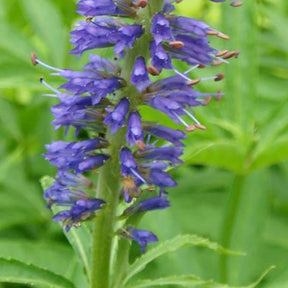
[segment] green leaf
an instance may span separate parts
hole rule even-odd
[[[0,257],[7,259],[14,259],[21,262],[34,265],[40,268],[46,269],[57,274],[64,275],[67,277],[70,276],[66,274],[70,267],[73,261],[73,253],[72,249],[68,246],[61,245],[57,243],[47,242],[29,241],[21,239],[22,240],[13,240],[0,240]]]
[[[47,49],[53,56],[53,62],[57,65],[63,65],[65,57],[67,41],[67,32],[61,16],[60,11],[55,4],[51,1],[44,0],[40,1],[28,0],[22,0],[22,4],[24,9],[31,24],[41,40],[46,42]]]
[[[54,178],[50,176],[46,175],[47,176],[43,176],[40,180],[40,183],[42,187],[43,190],[45,190],[52,186],[53,182],[54,182]]]
[[[142,271],[146,267],[148,263],[152,262],[155,259],[169,252],[172,252],[179,249],[183,247],[191,246],[195,246],[207,248],[220,253],[227,254],[244,255],[240,253],[227,250],[218,244],[207,239],[196,235],[179,235],[174,238],[161,243],[156,247],[147,252],[139,258],[129,267],[127,275],[123,283],[127,283],[129,279],[138,273]]]
[[[73,228],[68,232],[64,232],[66,237],[71,245],[78,256],[81,263],[85,269],[86,273],[87,273],[88,279],[90,279],[91,271],[91,256],[92,246],[91,248],[92,242],[92,235],[90,230],[86,224],[82,223],[81,227],[77,228]]]
[[[16,260],[0,258],[0,282],[5,282],[23,284],[34,285],[38,285],[44,288],[71,288],[75,287],[70,281],[61,276],[44,269],[31,265],[26,264]]]
[[[201,287],[210,288],[237,288],[237,287],[233,287],[226,284],[222,284],[216,283],[212,280],[203,280],[198,277],[194,275],[177,275],[175,276],[171,276],[158,279],[149,279],[141,280],[137,281],[132,284],[127,286],[127,288],[144,288],[157,286],[170,285],[177,285],[183,287],[191,288],[195,287],[197,288]],[[256,281],[251,284],[247,286],[237,286],[240,288],[252,288],[256,287],[271,270],[275,268],[272,266],[266,270]]]

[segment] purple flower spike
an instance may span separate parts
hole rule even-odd
[[[138,111],[134,111],[129,114],[129,115],[127,123],[127,130],[126,139],[130,146],[132,147],[136,144],[138,148],[143,149],[144,149],[144,144],[143,142],[144,138],[144,134],[142,129],[141,118],[141,117]]]
[[[163,47],[162,44],[157,45],[156,42],[152,41],[150,45],[150,52],[152,60],[151,62],[153,66],[157,69],[159,73],[163,70],[161,69],[172,69],[171,59]]]
[[[150,243],[159,241],[156,235],[149,231],[145,230],[135,229],[131,227],[129,227],[125,230],[121,231],[121,235],[124,237],[132,239],[134,241],[138,242],[138,243],[141,247],[141,253],[145,253],[146,249],[146,246]]]
[[[125,119],[129,109],[129,104],[130,106],[129,100],[126,98],[122,98],[116,106],[114,110],[107,115],[104,120],[104,124],[110,126],[111,132],[111,134],[115,134],[117,130],[125,124]]]
[[[111,15],[119,16],[121,15],[125,15],[124,11],[121,11],[115,4],[116,1],[108,0],[97,1],[85,0],[80,0],[77,4],[78,7],[77,12],[82,15],[86,16],[90,16]]]
[[[72,127],[76,137],[81,136],[81,140],[74,142],[56,141],[46,146],[45,158],[58,168],[57,176],[51,187],[45,190],[44,196],[49,208],[54,205],[64,209],[52,218],[56,221],[62,221],[67,232],[74,226],[78,227],[84,221],[93,217],[105,202],[92,196],[95,192],[95,184],[81,174],[90,172],[106,163],[111,157],[118,162],[113,164],[120,171],[121,191],[115,191],[115,198],[118,194],[128,205],[122,216],[133,216],[148,211],[164,209],[170,206],[165,188],[174,187],[178,184],[167,171],[168,167],[183,163],[181,159],[186,135],[184,129],[188,132],[207,129],[199,121],[194,112],[194,107],[207,105],[213,97],[219,101],[224,93],[203,93],[197,90],[199,82],[203,83],[209,80],[219,81],[224,78],[224,74],[208,75],[208,77],[194,78],[194,72],[201,68],[215,66],[227,63],[232,57],[237,58],[240,52],[227,50],[219,51],[210,46],[210,37],[215,36],[226,41],[230,37],[210,27],[205,22],[190,18],[176,15],[174,6],[182,0],[162,0],[161,4],[148,0],[77,0],[77,13],[86,17],[86,21],[79,21],[70,34],[73,47],[71,53],[80,56],[86,51],[97,49],[107,50],[110,59],[102,58],[92,51],[87,64],[79,71],[54,67],[40,60],[35,53],[30,54],[33,65],[40,65],[51,71],[53,75],[62,77],[65,81],[57,90],[41,77],[40,82],[53,93],[44,95],[55,98],[60,101],[51,109],[54,119],[52,123],[55,129],[64,127],[66,132]],[[149,106],[181,126],[183,130],[177,130],[152,122],[142,121],[139,108],[145,105]],[[139,243],[141,252],[145,252],[147,243],[159,241],[152,232],[128,227],[119,230],[123,236]],[[228,0],[234,8],[242,5],[242,1]],[[106,175],[101,184],[110,186],[110,176]],[[151,27],[146,25],[148,9],[150,14]],[[163,70],[167,70],[162,76],[155,79]],[[149,191],[154,191],[153,196],[149,200]],[[107,205],[114,199],[107,197]],[[185,61],[184,65],[179,65],[178,60]],[[225,0],[209,0],[215,2],[225,2]]]
[[[78,173],[82,173],[89,170],[102,166],[110,157],[104,154],[96,154],[94,150],[107,147],[107,141],[101,142],[104,140],[95,137],[95,139],[69,143],[69,142],[60,141],[56,141],[51,144],[45,146],[48,151],[45,155],[45,158],[50,161],[50,163],[57,167],[62,171],[66,171],[71,169]]]
[[[162,126],[152,122],[145,122],[143,126],[144,131],[157,137],[159,137],[168,141],[177,147],[182,147],[185,145],[180,141],[186,138],[186,134],[182,131],[180,130],[176,130],[168,127]]]
[[[95,215],[95,211],[100,209],[103,204],[105,204],[104,200],[93,198],[95,199],[83,199],[76,201],[73,205],[70,210],[65,210],[58,213],[53,217],[53,220],[59,222],[59,221],[64,223],[66,232],[70,230],[72,226],[78,227],[80,226],[82,221],[89,219]]]
[[[172,33],[169,22],[163,14],[157,13],[159,14],[154,15],[153,19],[152,20],[151,33],[153,34],[156,45],[159,45],[162,41],[166,40],[167,41],[172,41],[173,39]]]
[[[138,91],[140,92],[144,91],[149,84],[150,84],[150,80],[149,79],[145,61],[144,57],[140,56],[136,58],[132,72],[131,77],[131,83],[135,85]]]
[[[145,212],[155,210],[160,210],[170,207],[170,203],[165,197],[161,197],[157,196],[158,197],[155,197],[143,200],[131,206],[125,210],[123,214],[125,215],[129,215],[133,214],[134,215]]]

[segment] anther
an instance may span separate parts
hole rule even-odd
[[[210,96],[206,98],[202,105],[205,106],[209,104],[211,100],[211,97]]]
[[[229,40],[231,38],[227,35],[222,33],[218,33],[216,36],[220,38],[225,40]]]
[[[155,67],[151,65],[147,67],[147,69],[150,75],[151,74],[152,76],[156,76],[160,74],[160,73],[156,67],[155,69]]]
[[[172,41],[170,42],[169,43],[170,47],[175,48],[177,49],[182,48],[184,47],[184,43],[181,41]]]
[[[233,1],[233,3],[232,1],[230,5],[233,7],[239,7],[244,3],[241,1]]]
[[[188,126],[184,129],[188,132],[192,132],[196,130],[196,126],[194,125],[190,125]]]
[[[199,63],[198,68],[205,68],[207,66],[205,64],[201,63]]]
[[[52,86],[47,83],[45,83],[47,82],[43,80],[45,79],[41,77],[40,79],[39,79],[41,84],[42,84],[57,95],[59,95],[60,92],[56,89],[52,87]]]
[[[137,5],[138,7],[145,8],[147,6],[148,2],[147,0],[139,0]]]
[[[93,18],[93,16],[88,16],[87,15],[86,20],[87,23],[92,22]]]
[[[224,62],[221,60],[217,60],[212,62],[212,66],[217,66],[222,64]]]
[[[206,35],[213,35],[213,36],[218,34],[218,32],[214,30],[207,30],[206,33]]]
[[[220,101],[221,100],[223,95],[223,90],[222,92],[221,90],[217,92],[217,96],[215,98],[216,101]]]
[[[221,57],[222,56],[228,52],[230,51],[227,50],[223,50],[221,51],[220,51],[215,54],[217,57]]]
[[[228,52],[223,55],[223,59],[228,59],[233,57],[238,58],[238,57],[240,53],[239,51],[230,51]]]
[[[145,145],[143,141],[139,140],[136,141],[136,146],[140,151],[144,151],[145,149]]]
[[[210,35],[219,37],[220,38],[225,40],[229,40],[230,38],[229,36],[220,32],[213,30],[207,30],[206,33],[206,35]]]
[[[200,64],[197,64],[191,67],[182,74],[187,74],[196,69],[197,68],[199,68]]]
[[[219,81],[223,79],[225,77],[224,74],[220,73],[218,74],[217,74],[214,80],[215,81]]]
[[[207,129],[206,126],[205,126],[201,124],[195,124],[195,127],[201,130],[206,130]]]
[[[34,66],[36,66],[38,64],[37,59],[37,57],[34,51],[33,53],[32,51],[31,56],[31,61]]]
[[[188,81],[187,84],[189,86],[193,86],[199,83],[200,81],[201,83],[201,79],[196,79],[194,80]]]

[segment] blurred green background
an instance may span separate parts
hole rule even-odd
[[[196,109],[196,115],[208,130],[192,132],[186,141],[187,147],[184,158],[188,163],[173,173],[179,183],[178,188],[169,191],[172,207],[166,211],[154,212],[146,215],[140,226],[150,229],[158,235],[160,240],[165,240],[182,233],[195,233],[209,238],[228,248],[245,252],[246,256],[216,255],[201,249],[188,248],[161,258],[149,267],[142,275],[151,277],[188,273],[234,285],[245,285],[255,280],[264,270],[272,265],[277,265],[258,287],[281,288],[288,287],[288,105],[288,41],[286,30],[288,26],[288,0],[244,0],[242,8],[231,8],[228,3],[222,5],[205,0],[187,0],[178,5],[178,10],[184,15],[202,19],[231,37],[230,41],[212,40],[213,45],[220,49],[239,50],[241,54],[237,60],[231,60],[231,64],[202,70],[200,74],[208,76],[222,71],[227,77],[220,83],[207,83],[196,86],[203,91],[212,92],[222,89],[226,93],[222,101],[212,101],[208,106]],[[52,131],[50,107],[56,103],[54,99],[41,96],[48,90],[37,81],[42,76],[55,87],[61,82],[40,67],[33,67],[30,62],[30,51],[35,51],[40,59],[54,66],[78,69],[87,61],[87,55],[80,59],[69,54],[69,32],[77,19],[75,0],[0,0],[0,210],[0,257],[10,257],[20,260],[27,258],[31,263],[71,278],[78,264],[58,225],[51,221],[51,214],[45,207],[39,180],[44,175],[54,175],[55,171],[40,155],[45,151],[44,145],[63,136],[63,131]],[[157,119],[155,115],[143,109],[146,118]],[[0,284],[4,287],[23,287],[18,284]],[[138,247],[133,247],[133,251],[138,254]]]

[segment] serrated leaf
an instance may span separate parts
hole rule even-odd
[[[63,277],[47,270],[31,265],[29,265],[19,261],[11,259],[6,259],[0,258],[0,282],[5,282],[23,284],[34,285],[38,285],[44,288],[71,288],[75,287],[70,281]]]
[[[0,257],[7,259],[14,259],[22,262],[27,264],[31,264],[44,269],[63,275],[69,270],[69,266],[73,259],[73,252],[69,246],[60,245],[56,243],[29,241],[21,239],[22,240],[0,240]]]
[[[243,254],[225,249],[220,245],[205,238],[195,235],[178,235],[172,239],[165,241],[161,243],[156,247],[152,249],[147,252],[142,256],[135,261],[129,268],[124,283],[127,283],[129,279],[135,275],[140,272],[151,262],[155,259],[167,253],[175,251],[183,247],[194,246],[202,247],[210,249],[219,253],[227,254],[242,255]]]
[[[198,288],[202,287],[209,288],[252,288],[256,287],[271,270],[275,268],[272,266],[266,270],[256,281],[251,284],[247,286],[241,286],[236,287],[224,284],[217,283],[212,280],[203,280],[198,277],[194,275],[178,275],[166,277],[155,279],[139,280],[126,287],[129,288],[145,288],[158,286],[169,285],[177,285],[182,287],[193,288]]]

